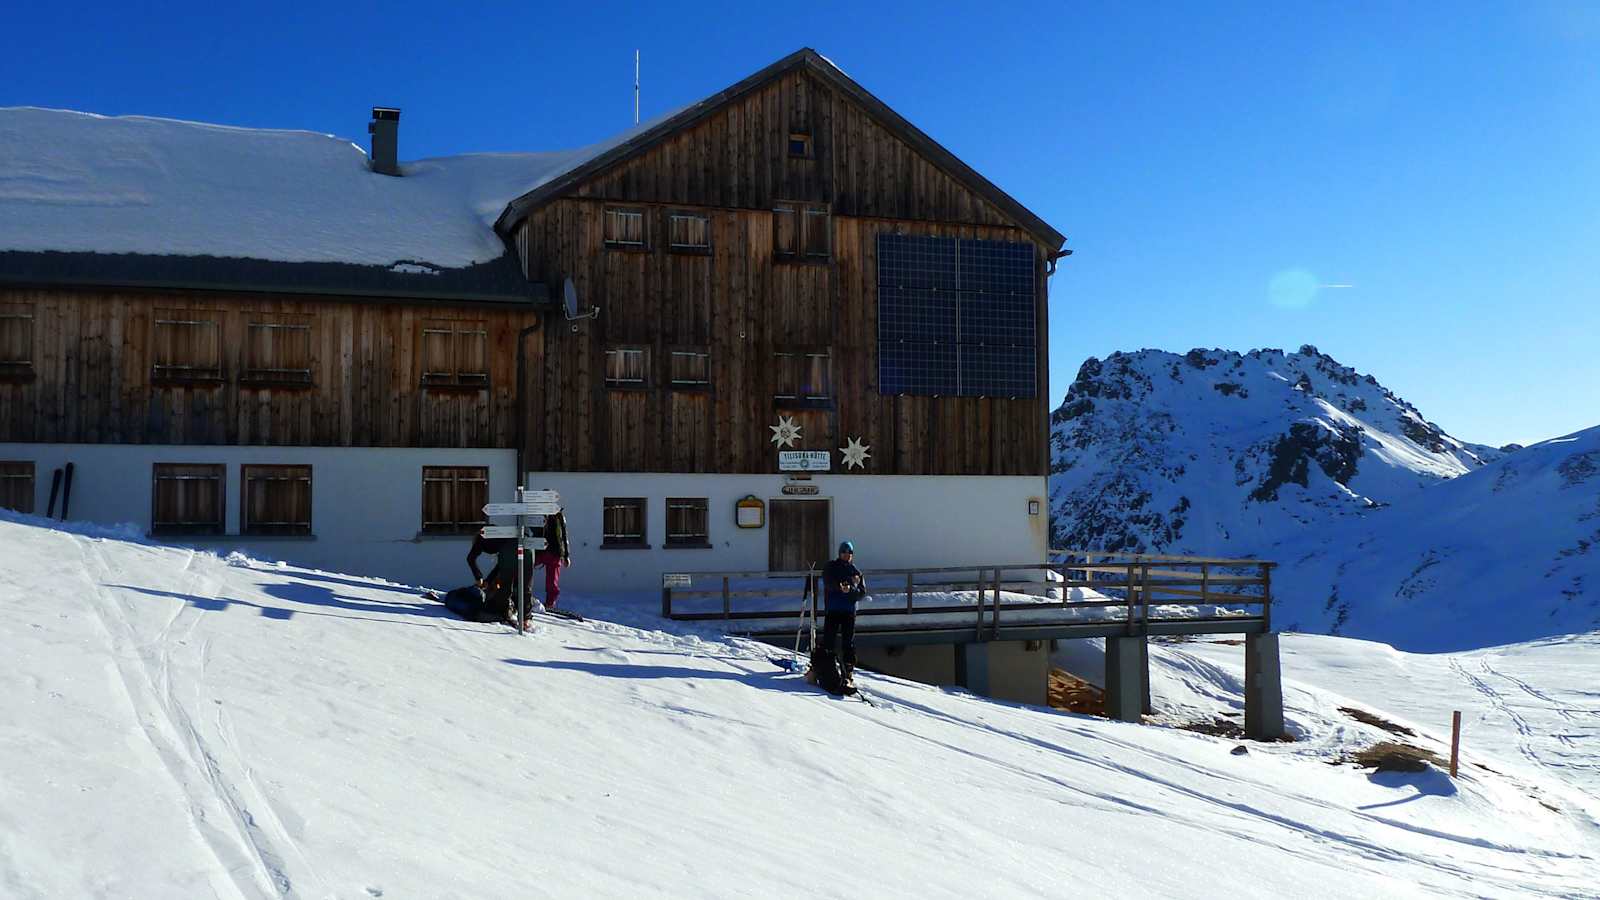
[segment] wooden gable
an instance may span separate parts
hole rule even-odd
[[[696,104],[509,204],[498,225],[508,235],[536,208],[560,196],[724,208],[769,209],[779,201],[829,203],[835,215],[844,215],[1017,227],[1048,252],[1061,247],[1063,236],[811,50],[802,50],[709,99]]]

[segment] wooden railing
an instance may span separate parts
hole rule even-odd
[[[1134,633],[1133,610],[1136,606],[1147,623],[1149,607],[1166,605],[1259,606],[1264,629],[1270,631],[1271,597],[1271,569],[1277,564],[1266,560],[1054,549],[1050,551],[1066,588],[1076,587],[1121,596],[1130,609],[1130,633]]]
[[[1052,551],[1058,562],[958,567],[876,569],[862,572],[875,603],[857,610],[859,616],[968,613],[974,615],[977,634],[998,632],[1002,612],[1060,609],[1120,609],[1129,634],[1142,633],[1148,625],[1152,606],[1212,606],[1229,608],[1232,615],[1250,615],[1238,607],[1259,607],[1263,628],[1270,628],[1270,561],[1107,553],[1095,551]],[[662,583],[662,617],[677,620],[743,620],[791,618],[818,611],[822,586],[820,569],[784,572],[686,572],[670,577],[689,580],[689,585]],[[976,603],[952,603],[934,598],[975,591]],[[1004,600],[1006,593],[1035,595],[1035,600]],[[1099,597],[1074,599],[1075,589],[1091,591]],[[1059,589],[1059,600],[1048,595]]]

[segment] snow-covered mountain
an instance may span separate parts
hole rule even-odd
[[[1424,487],[1467,473],[1502,455],[1500,451],[1452,438],[1388,388],[1306,345],[1293,354],[1269,349],[1246,353],[1197,349],[1183,355],[1151,349],[1086,360],[1052,419],[1052,535],[1054,547],[1225,555],[1254,554],[1296,532],[1406,499]]]
[[[1273,584],[1282,628],[1374,638],[1408,650],[1460,649],[1582,631],[1600,626],[1600,427],[1525,448],[1496,449],[1464,442],[1445,433],[1390,390],[1308,346],[1296,353],[1193,351],[1183,356],[1150,350],[1086,362],[1053,419],[1052,523],[1055,547],[1262,557],[1280,562]]]
[[[1311,533],[1292,535],[1269,553],[1284,564],[1275,577],[1286,627],[1380,639],[1410,650],[1450,650],[1586,631],[1600,626],[1600,426],[1524,448],[1480,470],[1420,492],[1405,501]]]

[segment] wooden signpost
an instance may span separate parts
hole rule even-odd
[[[519,634],[524,633],[524,624],[527,614],[525,589],[524,560],[526,552],[545,548],[546,542],[542,536],[533,537],[527,532],[530,525],[542,524],[544,516],[558,514],[561,510],[557,492],[552,490],[529,490],[519,487],[516,491],[516,500],[510,503],[488,503],[482,509],[484,515],[490,517],[516,517],[516,525],[486,525],[479,533],[486,538],[508,538],[517,540],[516,552],[515,594],[517,599],[517,626]],[[538,523],[530,522],[531,517],[539,519]]]

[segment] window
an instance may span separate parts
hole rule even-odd
[[[670,547],[710,547],[707,525],[708,519],[708,502],[706,498],[670,498],[666,500],[667,516],[666,545]]]
[[[213,311],[191,310],[185,311],[157,310],[153,325],[153,380],[160,382],[209,382],[222,380],[221,337],[220,314]]]
[[[709,353],[696,350],[671,350],[670,355],[670,385],[676,389],[707,389],[710,385]]]
[[[242,490],[241,506],[242,514],[240,533],[248,535],[310,535],[312,531],[312,467],[305,465],[276,466],[262,465],[243,465],[241,474]]]
[[[826,259],[831,255],[831,217],[827,207],[778,204],[774,208],[774,252],[777,257]]]
[[[246,313],[245,318],[244,341],[240,382],[282,385],[312,385],[312,321],[310,316],[287,316],[256,313]]]
[[[796,207],[779,205],[774,208],[773,215],[774,251],[777,256],[796,256],[799,246],[798,211]]]
[[[153,499],[151,533],[156,534],[224,534],[224,503],[225,467],[220,464],[158,464],[153,465]]]
[[[671,250],[682,252],[709,252],[710,246],[709,217],[700,214],[676,212],[668,215],[668,228],[669,246]]]
[[[820,402],[831,401],[833,394],[831,375],[831,356],[828,350],[813,350],[809,351],[782,351],[774,353],[774,399],[804,402]]]
[[[789,134],[789,153],[790,157],[808,158],[812,157],[811,146],[811,135],[807,133],[796,132]]]
[[[806,208],[803,212],[803,231],[804,251],[807,256],[826,258],[831,255],[831,220],[828,210],[819,208]]]
[[[33,462],[10,461],[0,463],[0,508],[31,514],[34,510],[35,487]]]
[[[422,534],[474,534],[487,523],[481,509],[488,502],[489,480],[487,467],[458,467],[424,466],[422,470]]]
[[[422,334],[422,386],[482,388],[488,386],[487,355],[487,330],[482,321],[429,321],[424,323]]]
[[[646,547],[645,538],[646,502],[644,498],[608,498],[603,500],[603,534],[602,547]]]
[[[649,386],[649,347],[611,347],[606,350],[606,386],[610,388],[645,388]]]
[[[645,230],[645,217],[643,209],[635,208],[606,208],[604,215],[604,242],[608,247],[631,248],[641,249],[647,247],[647,238]]]
[[[33,307],[28,305],[9,304],[0,306],[0,378],[30,378],[33,374]]]

